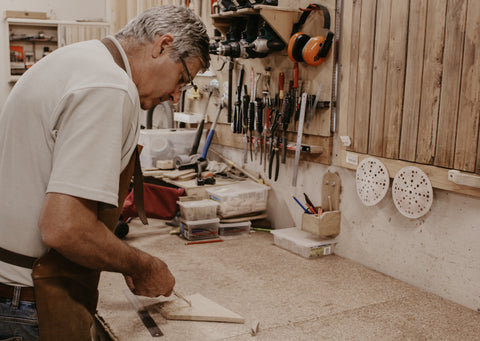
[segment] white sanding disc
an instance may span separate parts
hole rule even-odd
[[[361,161],[356,170],[356,184],[357,194],[365,206],[372,206],[381,201],[388,191],[389,183],[389,177],[387,169],[382,162],[375,158],[370,157]]]
[[[426,214],[432,205],[433,199],[433,192],[430,180],[426,174],[420,169],[414,166],[410,166],[401,169],[395,176],[392,186],[392,195],[394,203],[398,210],[405,216],[411,218],[418,218]]]

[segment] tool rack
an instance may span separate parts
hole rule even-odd
[[[328,57],[321,66],[311,66],[304,63],[299,63],[299,78],[304,81],[305,89],[309,94],[315,94],[319,86],[323,87],[319,105],[309,127],[305,126],[303,130],[301,161],[308,161],[330,165],[332,161],[333,135],[334,127],[332,128],[336,108],[334,88],[337,86],[335,81],[336,59],[335,44],[333,44]],[[292,30],[293,24],[297,22],[302,12],[298,9],[300,5],[296,3],[288,8],[264,5],[254,5],[250,8],[244,8],[210,15],[213,26],[225,36],[229,30],[231,25],[238,19],[245,19],[252,15],[257,15],[267,23],[284,43],[288,45]],[[240,67],[245,68],[245,84],[249,84],[248,72],[251,68],[255,69],[255,73],[263,72],[266,66],[271,66],[271,93],[275,93],[278,86],[278,72],[282,70],[285,74],[285,91],[288,91],[288,82],[292,77],[294,63],[288,58],[287,47],[280,51],[271,53],[266,58],[240,58],[234,61],[233,84],[237,84],[237,72]],[[241,134],[232,134],[230,123],[221,118],[214,137],[213,143],[243,150],[243,140]],[[324,33],[317,28],[323,25],[323,16],[311,16],[302,29],[307,35],[314,36]],[[295,153],[295,145],[290,144],[297,139],[297,124],[290,124],[286,133],[287,145],[287,158],[293,158]],[[331,30],[335,31],[336,13],[334,1],[329,1],[324,5],[329,9],[332,23]],[[224,75],[219,77],[226,81]]]

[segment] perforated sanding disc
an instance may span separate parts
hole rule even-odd
[[[392,186],[392,195],[394,203],[398,210],[405,216],[411,218],[418,218],[426,214],[432,205],[433,199],[433,192],[430,180],[426,174],[420,169],[414,166],[410,166],[401,169],[395,176]]]
[[[361,161],[356,170],[356,185],[357,193],[364,205],[371,206],[376,204],[381,201],[388,191],[389,183],[389,177],[387,169],[382,162],[375,158],[370,157]]]

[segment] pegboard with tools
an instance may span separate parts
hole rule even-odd
[[[226,108],[219,119],[213,143],[241,149],[243,153],[243,163],[258,163],[270,179],[275,179],[276,169],[281,173],[287,158],[294,158],[296,149],[300,151],[299,160],[330,164],[332,159],[333,135],[335,127],[336,51],[335,47],[337,14],[335,0],[328,0],[319,5],[314,5],[307,1],[286,1],[282,3],[251,1],[240,2],[218,1],[218,9],[209,17],[212,31],[210,50],[212,57],[212,65],[220,84],[226,84]],[[305,92],[305,105],[302,113],[302,96]],[[298,126],[302,115],[304,123],[302,129]]]

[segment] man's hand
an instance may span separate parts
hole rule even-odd
[[[156,297],[161,295],[166,296],[170,296],[173,290],[175,283],[175,279],[165,263],[161,260],[155,257],[143,254],[141,257],[142,261],[145,259],[145,266],[139,268],[139,271],[132,274],[124,276],[128,287],[134,294],[149,297]]]

